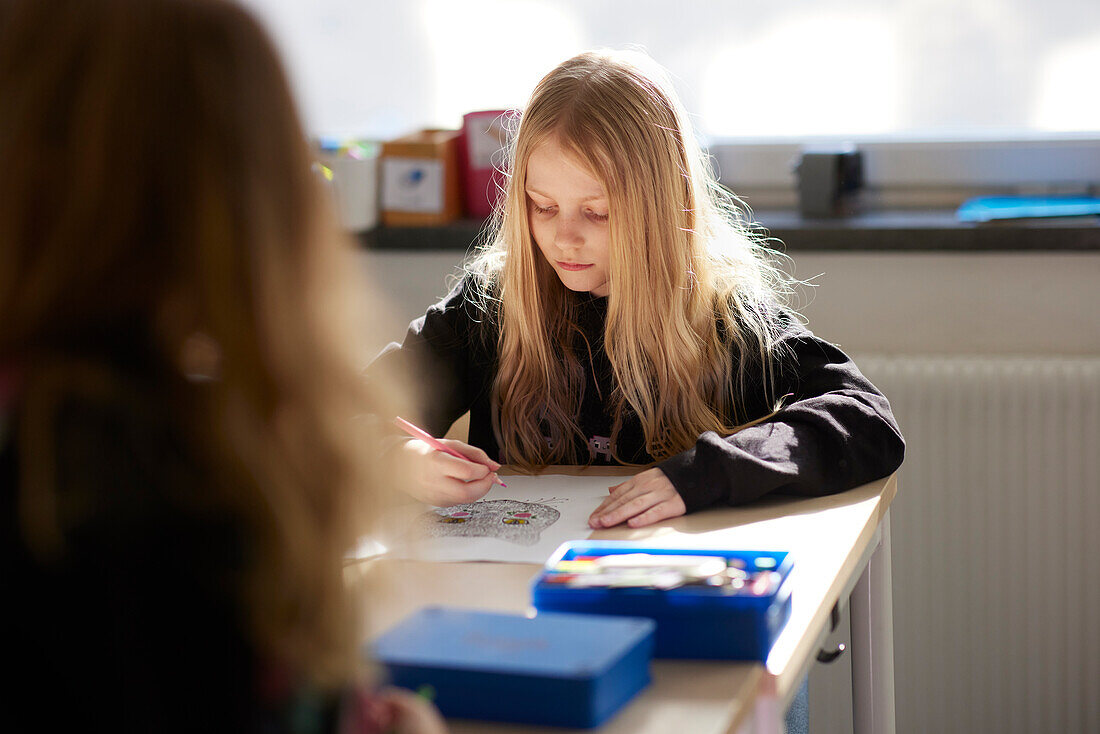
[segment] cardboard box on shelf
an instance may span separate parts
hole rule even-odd
[[[462,216],[462,202],[458,150],[460,130],[427,129],[383,143],[381,158],[382,222],[386,226],[427,226],[445,224]]]

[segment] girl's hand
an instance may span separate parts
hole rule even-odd
[[[399,463],[406,480],[405,492],[422,501],[435,506],[448,506],[476,501],[485,495],[497,480],[496,470],[501,466],[480,449],[453,439],[440,439],[444,444],[471,459],[466,461],[434,449],[424,442],[417,439],[404,440],[397,450],[400,454]]]
[[[625,521],[631,527],[637,528],[682,515],[686,512],[686,505],[667,476],[658,467],[644,471],[622,483],[610,488],[610,495],[589,517],[589,526],[595,529],[611,527]]]
[[[394,734],[447,734],[448,730],[444,721],[436,708],[421,696],[406,690],[395,688],[385,688],[370,698],[366,730],[381,731]],[[343,726],[340,734],[359,734],[354,726]]]

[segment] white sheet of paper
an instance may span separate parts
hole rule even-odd
[[[450,508],[432,508],[425,506],[408,520],[409,528],[403,539],[390,542],[388,557],[448,562],[487,561],[522,563],[543,563],[560,544],[569,540],[585,539],[592,533],[587,524],[588,517],[608,495],[608,488],[623,479],[609,476],[584,477],[549,474],[537,476],[510,475],[502,477],[508,487],[495,486],[484,498],[470,505]]]

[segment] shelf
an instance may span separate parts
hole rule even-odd
[[[788,254],[806,251],[960,251],[1100,251],[1100,217],[1011,220],[978,224],[957,221],[953,210],[870,212],[846,218],[828,219],[803,219],[796,211],[755,211],[756,220],[766,228],[768,235],[782,241]],[[379,227],[358,235],[360,243],[368,249],[418,251],[469,250],[478,239],[485,224],[479,220],[460,220],[442,227]]]

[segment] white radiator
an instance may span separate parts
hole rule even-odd
[[[856,360],[866,374],[888,396],[907,440],[906,459],[899,476],[899,492],[891,511],[897,731],[901,734],[932,732],[1100,732],[1100,358],[1005,358],[865,357]]]

